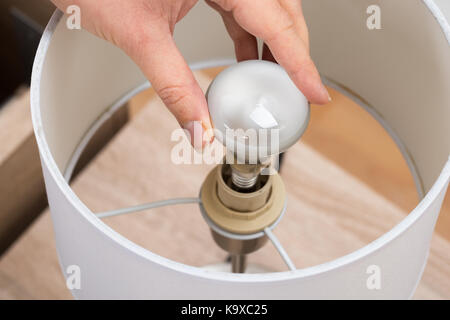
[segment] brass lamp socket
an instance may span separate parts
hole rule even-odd
[[[213,238],[222,249],[234,254],[246,254],[258,250],[267,240],[264,234],[264,229],[271,226],[278,220],[284,211],[286,198],[284,185],[279,175],[260,176],[259,180],[260,188],[253,192],[239,192],[233,189],[230,181],[231,167],[226,164],[215,167],[207,177],[201,189],[201,196],[203,212],[207,221],[211,226]]]

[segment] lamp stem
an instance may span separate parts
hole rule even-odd
[[[231,257],[231,259],[232,273],[245,273],[245,271],[247,263],[247,256],[244,254],[232,254]]]

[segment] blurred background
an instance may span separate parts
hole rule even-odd
[[[333,259],[353,251],[369,243],[387,231],[407,215],[419,202],[413,180],[406,163],[397,147],[386,132],[367,112],[339,93],[330,89],[333,101],[328,107],[313,106],[310,125],[300,144],[285,154],[281,173],[287,186],[292,214],[277,229],[278,236],[285,243],[296,243],[285,246],[298,267],[306,267]],[[29,113],[29,83],[34,56],[42,33],[54,10],[53,5],[47,0],[1,0],[0,5],[0,134],[0,299],[71,299],[58,263],[39,159]],[[86,149],[78,165],[72,185],[79,198],[95,212],[174,196],[193,196],[209,168],[183,168],[166,165],[173,143],[170,139],[170,132],[178,126],[153,91],[149,89],[134,98],[103,125]],[[158,209],[157,214],[149,216],[139,214],[104,220],[112,228],[149,250],[180,262],[200,266],[226,258],[225,254],[215,247],[196,207],[188,207],[195,219],[180,217],[179,212],[171,209]],[[450,198],[447,194],[433,240],[428,264],[415,298],[450,299]],[[221,68],[215,68],[196,72],[196,76],[204,90]],[[254,262],[267,263],[275,253],[268,247],[252,257]],[[275,260],[269,267],[275,270],[284,270],[281,262]],[[177,234],[178,243],[168,245],[169,235]],[[154,132],[158,132],[157,138],[149,139]],[[286,174],[294,171],[299,172],[295,175]],[[208,251],[208,256],[200,254]]]
[[[41,35],[54,9],[50,1],[44,0],[2,0],[0,4],[0,38],[2,42],[2,47],[0,53],[1,68],[0,81],[0,102],[3,103],[14,94],[14,93],[20,86],[29,84],[30,78],[30,74],[35,52]]]

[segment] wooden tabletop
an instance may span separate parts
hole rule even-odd
[[[312,121],[304,139],[287,152],[281,173],[288,192],[288,206],[286,215],[275,232],[298,269],[326,262],[351,252],[369,243],[396,225],[418,203],[411,177],[401,156],[387,136],[370,117],[360,113],[351,116],[362,122],[350,129],[343,124],[330,121],[326,113],[338,118],[340,114],[353,114],[357,108],[343,96],[332,91],[333,104],[325,107],[313,106]],[[175,165],[170,161],[171,151],[176,142],[170,141],[170,135],[178,125],[158,99],[151,99],[154,95],[149,91],[135,98],[135,103],[142,106],[130,105],[135,116],[72,184],[73,189],[85,204],[96,212],[174,197],[196,197],[203,180],[213,165]],[[145,248],[168,258],[191,265],[200,266],[223,261],[227,255],[215,245],[196,205],[181,205],[104,219],[106,223],[118,232]],[[0,260],[0,299],[64,299],[71,298],[60,270],[55,249],[51,219],[47,210]],[[429,260],[415,298],[438,299],[450,299],[450,242],[436,233],[433,237]],[[270,243],[249,257],[249,261],[279,271],[288,269]],[[371,153],[374,145],[392,155],[387,159]],[[196,74],[204,87],[209,83],[209,73]],[[364,129],[362,136],[354,136],[353,130]]]

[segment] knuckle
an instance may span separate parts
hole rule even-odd
[[[170,85],[168,86],[162,87],[162,88],[158,90],[158,94],[165,104],[171,106],[177,105],[188,97],[189,93],[190,92],[188,87],[184,85]]]
[[[294,21],[290,20],[287,20],[285,24],[276,29],[269,34],[268,35],[266,41],[269,42],[273,41],[280,37],[281,36],[286,34],[292,31],[295,31],[295,25]]]

